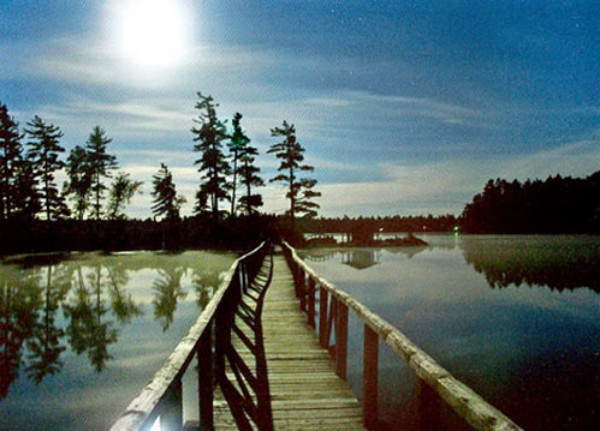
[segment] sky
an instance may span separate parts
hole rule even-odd
[[[235,112],[243,113],[242,126],[261,153],[257,161],[266,180],[276,175],[277,160],[265,151],[277,141],[269,132],[285,120],[294,124],[308,164],[314,165],[322,216],[459,214],[489,178],[532,179],[555,175],[585,177],[600,169],[600,9],[595,1],[381,0],[318,1],[64,0],[51,1],[1,0],[0,5],[0,100],[23,129],[35,115],[61,128],[67,153],[76,145],[84,145],[94,126],[100,125],[113,140],[108,151],[117,156],[121,169],[143,183],[143,195],[136,197],[128,209],[129,216],[150,217],[152,177],[163,162],[171,169],[179,192],[189,198],[182,212],[189,215],[200,180],[194,162],[192,127],[198,92],[211,95],[219,105],[216,113],[230,125]],[[266,212],[281,213],[288,207],[283,187],[270,182],[262,190]]]

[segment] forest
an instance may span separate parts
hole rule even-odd
[[[600,233],[600,170],[586,178],[562,177],[558,175],[542,180],[528,180],[522,183],[517,180],[510,182],[502,179],[490,180],[486,183],[482,193],[477,194],[470,203],[466,205],[460,219],[460,224],[463,231],[472,233],[525,234],[544,234],[583,233],[596,234]]]
[[[298,141],[295,126],[286,121],[270,130],[272,137],[278,140],[266,151],[279,161],[276,175],[267,181],[283,184],[289,207],[283,215],[266,214],[260,210],[264,204],[260,189],[266,182],[256,161],[258,151],[242,127],[242,114],[236,113],[231,120],[231,127],[217,115],[218,105],[212,97],[197,92],[196,115],[191,131],[192,150],[199,180],[191,217],[182,217],[179,212],[186,199],[177,190],[172,173],[165,163],[161,162],[152,178],[152,219],[128,219],[126,209],[144,182],[134,180],[119,165],[117,158],[109,151],[112,140],[101,126],[94,127],[84,145],[75,145],[68,154],[60,142],[63,135],[60,127],[45,121],[37,115],[22,130],[4,103],[0,105],[0,254],[25,253],[38,251],[214,248],[247,248],[262,238],[283,236],[302,246],[302,233],[359,233],[370,235],[376,232],[442,232],[459,231],[471,233],[600,233],[600,171],[584,179],[556,176],[545,180],[509,181],[503,179],[489,180],[481,193],[475,195],[459,217],[449,215],[317,218],[320,206],[315,200],[322,195],[316,190],[317,180],[306,175],[315,169],[303,162],[305,149]],[[67,177],[60,187],[57,176]]]

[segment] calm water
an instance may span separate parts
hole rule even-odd
[[[426,248],[353,249],[319,250],[303,252],[308,263],[323,276],[356,298],[396,326],[458,378],[466,383],[527,430],[600,430],[600,237],[570,236],[545,237],[541,236],[429,236],[422,237],[432,245]],[[385,346],[380,345],[380,412],[382,429],[416,429],[414,396],[415,382],[410,369]],[[362,323],[350,317],[349,371],[351,383],[360,394],[362,366]],[[463,429],[462,424],[450,412],[443,412],[444,429]]]
[[[233,253],[190,252],[171,254],[142,252],[112,255],[82,254],[36,258],[30,257],[0,264],[0,430],[36,430],[107,429],[156,372],[192,324],[218,284],[219,274],[228,269],[235,258]]]

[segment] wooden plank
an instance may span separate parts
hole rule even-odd
[[[362,421],[362,409],[355,396],[347,383],[335,375],[335,365],[327,350],[320,346],[318,339],[305,314],[301,312],[301,302],[304,292],[297,298],[292,273],[282,255],[275,255],[274,260],[273,277],[265,297],[262,313],[262,333],[267,364],[273,421],[275,429],[309,429],[313,430],[330,429],[363,430]],[[215,429],[235,429],[235,424],[227,408],[217,407],[219,395],[215,395]],[[252,361],[252,353],[247,349],[239,355],[246,361]],[[315,308],[309,303],[302,308]],[[309,296],[314,287],[309,285]],[[233,344],[237,347],[240,342],[235,340]]]
[[[364,419],[365,427],[370,428],[375,424],[377,420],[378,390],[378,336],[368,325],[364,325],[364,338],[363,361],[363,397]]]

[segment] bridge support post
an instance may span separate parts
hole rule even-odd
[[[307,301],[308,302],[307,307],[307,312],[308,324],[314,329],[316,325],[315,324],[315,280],[309,276],[308,278]]]
[[[336,299],[336,311],[335,334],[336,342],[335,346],[336,368],[336,372],[339,377],[346,380],[347,376],[347,350],[348,328],[348,307],[340,301]]]
[[[416,392],[417,414],[418,430],[424,430],[439,429],[440,425],[440,419],[441,407],[440,398],[436,392],[422,379],[418,378]]]
[[[378,341],[379,337],[377,333],[372,330],[366,323],[364,329],[363,372],[363,404],[364,424],[367,429],[373,429],[377,422],[378,394]]]
[[[200,339],[197,352],[198,364],[198,381],[199,401],[200,429],[204,431],[211,431],[214,429],[213,392],[213,380],[212,341],[212,321],[207,327]]]
[[[328,293],[326,289],[322,285],[319,290],[319,342],[322,348],[328,348],[329,340],[329,336],[327,328],[328,316],[327,309],[328,311]]]

